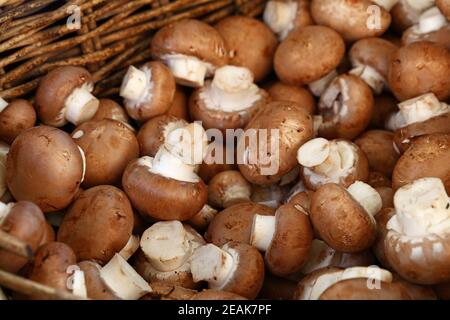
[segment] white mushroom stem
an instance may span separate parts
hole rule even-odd
[[[394,230],[402,234],[413,237],[418,237],[425,236],[432,233],[440,235],[450,232],[450,199],[447,194],[443,182],[437,178],[423,178],[417,180],[398,189],[394,196],[394,204],[396,213],[389,221],[387,225],[388,230]]]
[[[83,298],[87,298],[87,291],[84,272],[76,265],[72,266],[69,266],[66,272],[71,275],[70,276],[67,280],[67,284],[66,285],[68,289],[72,291],[73,294],[79,296]]]
[[[113,258],[100,270],[100,276],[104,282],[113,292],[118,297],[125,300],[136,300],[140,298],[144,295],[152,291],[152,290],[148,283],[119,255],[115,254]]]
[[[119,253],[125,260],[127,260],[136,252],[139,247],[140,243],[140,239],[138,235],[131,235],[128,241],[124,247],[123,247]]]
[[[81,184],[84,180],[86,171],[86,159],[85,154],[81,147],[78,146],[79,151],[82,159],[82,176],[80,182]]]
[[[0,112],[1,112],[8,106],[8,102],[4,100],[4,99],[0,97]]]
[[[126,99],[133,100],[139,100],[144,93],[148,85],[148,80],[145,72],[134,67],[135,66],[130,66],[127,71],[122,82],[120,90],[120,96]]]
[[[255,247],[259,250],[265,252],[269,247],[271,243],[275,233],[276,227],[276,218],[275,216],[255,214],[253,220],[250,239],[250,244]]]
[[[439,30],[443,27],[448,23],[446,18],[441,12],[438,7],[432,7],[421,14],[419,18],[419,31],[423,34],[428,33]]]
[[[450,106],[444,103],[441,103],[436,96],[432,93],[428,93],[412,99],[403,102],[398,105],[403,118],[405,122],[404,121],[403,127],[408,125],[419,122],[423,122],[437,116],[450,112]]]
[[[183,265],[191,255],[191,247],[188,239],[188,235],[182,223],[178,221],[167,221],[163,222],[158,222],[154,224],[143,233],[140,243],[141,248],[148,262],[156,269],[162,271],[171,271],[176,269]]]
[[[7,192],[6,173],[6,164],[7,156],[9,152],[9,147],[6,143],[0,142],[0,197],[1,197]]]
[[[402,112],[398,111],[400,112],[396,112],[389,115],[385,122],[385,128],[388,130],[395,131],[400,128],[404,127],[406,124],[406,120],[405,120],[403,115]]]
[[[204,281],[208,282],[210,288],[220,290],[225,287],[228,282],[233,276],[238,264],[237,255],[233,255],[233,250],[226,251],[212,244],[208,244],[198,248],[191,257],[191,271],[194,282]]]
[[[161,147],[157,153],[154,159],[150,160],[152,158],[148,157],[140,158],[143,160],[139,160],[141,165],[144,165],[144,160],[149,169],[150,172],[164,176],[164,177],[186,182],[196,183],[200,181],[200,177],[196,173],[196,166],[183,163],[183,161],[165,149],[167,148]]]
[[[313,94],[314,96],[319,97],[322,95],[332,81],[332,80],[338,76],[338,74],[336,70],[332,70],[332,71],[320,79],[317,80],[309,84],[308,85],[308,86],[310,90]]]
[[[170,54],[162,57],[161,58],[169,68],[172,72],[178,84],[187,86],[192,87],[202,87],[206,76],[214,71],[214,67],[209,63],[202,61],[196,57],[179,54]]]
[[[319,115],[314,115],[313,118],[313,125],[314,137],[317,137],[319,134],[319,130],[323,124],[323,116]]]
[[[411,8],[416,10],[417,11],[421,12],[431,7],[435,4],[435,0],[404,0],[405,3],[411,7]]]
[[[228,187],[224,190],[223,197],[223,204],[224,208],[236,203],[236,201],[240,201],[239,200],[243,201],[247,200],[250,201],[251,193],[251,188],[247,185],[238,184],[234,184],[234,185]]]
[[[387,11],[389,11],[396,5],[399,0],[372,0],[374,3],[382,7]]]
[[[297,159],[300,164],[305,167],[312,167],[317,166],[323,163],[329,156],[331,147],[330,148],[331,143],[327,139],[321,138],[315,138],[302,145],[297,152]]]
[[[64,105],[65,109],[65,118],[70,122],[77,125],[89,120],[94,116],[98,109],[99,105],[99,100],[91,94],[93,89],[93,85],[89,83],[85,83],[80,87],[75,89],[67,98]]]
[[[329,288],[335,284],[342,281],[346,280],[355,279],[366,279],[389,283],[392,282],[392,274],[388,271],[375,266],[373,267],[353,267],[340,271],[326,273],[320,276],[309,286],[305,286],[301,299],[304,300],[318,300],[323,293]]]
[[[385,78],[375,69],[368,65],[359,65],[350,71],[350,74],[356,75],[366,82],[372,89],[376,94],[380,94],[382,92],[386,82]]]
[[[208,139],[205,131],[200,123],[194,122],[182,128],[177,128],[168,133],[164,146],[170,153],[179,158],[184,163],[190,165],[197,165],[201,164],[206,154],[208,147]]]
[[[243,67],[229,66],[225,66],[216,70],[214,77],[211,83],[208,85],[201,91],[200,96],[208,109],[219,110],[226,112],[235,112],[244,110],[251,107],[261,98],[258,87],[253,82],[254,80],[252,72],[248,69]]]
[[[280,41],[283,40],[294,27],[295,25],[294,23],[296,18],[298,5],[296,1],[289,1],[285,2],[281,1],[269,1],[266,5],[263,15],[264,22],[268,25],[271,30],[279,36]]]
[[[0,226],[1,226],[4,220],[5,220],[9,213],[11,209],[14,204],[15,203],[4,204],[6,203],[0,202]]]
[[[347,188],[347,190],[352,196],[369,214],[372,217],[381,210],[382,206],[382,200],[379,194],[374,188],[369,185],[365,183],[360,181],[356,181]]]

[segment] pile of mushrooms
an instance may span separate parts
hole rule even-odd
[[[261,17],[230,16],[213,25],[195,19],[178,20],[156,31],[147,50],[152,59],[141,65],[130,65],[123,78],[119,95],[96,98],[94,77],[82,66],[56,67],[41,79],[34,95],[14,100],[0,99],[0,299],[97,299],[101,300],[264,299],[324,300],[365,299],[450,299],[450,77],[450,2],[446,0],[269,0]]]

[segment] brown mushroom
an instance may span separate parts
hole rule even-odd
[[[422,12],[429,8],[433,6],[434,0],[425,0],[399,0],[395,6],[391,10],[393,28],[400,33],[402,33],[408,28],[417,23]]]
[[[41,121],[47,125],[59,127],[65,125],[67,121],[77,125],[90,119],[94,116],[97,111],[99,104],[99,100],[94,97],[91,93],[93,89],[93,79],[91,74],[85,69],[81,67],[69,66],[65,66],[54,69],[41,79],[35,97],[37,110]]]
[[[216,68],[227,64],[228,58],[225,42],[217,30],[202,21],[190,19],[183,19],[163,27],[153,36],[151,44],[151,51],[154,58],[161,60],[167,65],[172,72],[178,84],[195,87],[199,87],[203,86],[205,76],[210,76]]]
[[[447,24],[437,30],[425,33],[420,33],[418,26],[413,26],[404,32],[402,38],[402,46],[406,46],[412,43],[417,42],[426,41],[439,44],[450,50],[450,24]]]
[[[191,270],[194,281],[207,281],[210,289],[221,290],[231,292],[242,296],[248,299],[255,299],[262,287],[264,279],[264,262],[263,258],[256,248],[247,244],[233,241],[226,244],[220,248],[212,244],[208,244],[198,248],[191,257],[190,261],[191,265]]]
[[[393,55],[388,75],[389,86],[398,100],[402,101],[420,96],[427,93],[434,93],[439,100],[447,100],[450,96],[450,80],[448,76],[450,72],[450,51],[441,45],[429,42],[416,42],[401,48]]]
[[[125,124],[129,124],[129,117],[123,107],[113,100],[109,99],[99,99],[99,106],[97,111],[94,116],[91,120],[99,120],[110,119],[122,122]]]
[[[213,207],[222,208],[226,208],[234,204],[242,202],[249,202],[252,191],[251,185],[248,183],[239,171],[223,171],[212,178],[208,185],[208,201]]]
[[[311,115],[297,104],[293,102],[286,101],[270,102],[251,120],[238,140],[237,151],[237,161],[239,169],[243,175],[249,182],[260,185],[270,185],[280,180],[283,176],[291,171],[297,164],[296,157],[296,153],[299,147],[313,137],[313,124]]]
[[[371,125],[375,128],[382,129],[386,128],[385,124],[389,117],[393,114],[398,111],[397,100],[390,94],[383,94],[374,96],[374,108],[372,116]]]
[[[324,26],[307,26],[291,32],[287,38],[279,45],[276,51],[274,59],[274,69],[279,79],[286,84],[297,85],[302,85],[311,83],[320,79],[327,75],[335,69],[341,61],[345,53],[345,45],[340,35],[332,29]]]
[[[383,7],[376,5],[371,1],[367,0],[356,1],[336,0],[311,0],[311,14],[314,20],[317,24],[327,26],[339,32],[344,39],[348,42],[352,42],[364,38],[380,36],[388,29],[391,22],[391,16]]]
[[[18,135],[25,130],[30,128],[34,126],[36,122],[36,113],[32,104],[26,100],[21,99],[11,100],[11,102],[5,106],[0,108],[0,139],[4,141],[10,145]]]
[[[215,27],[224,39],[230,59],[228,64],[248,68],[253,74],[255,82],[261,81],[271,72],[274,53],[277,45],[277,40],[274,34],[265,24],[258,20],[249,17],[241,16],[230,16],[219,21]]]
[[[132,118],[139,121],[145,121],[155,116],[163,114],[167,112],[171,106],[174,98],[176,87],[175,80],[169,69],[162,63],[158,61],[153,61],[142,65],[139,69],[132,66],[130,66],[122,82],[120,96],[124,98],[124,104],[128,114]]]
[[[327,183],[337,183],[347,187],[356,181],[367,181],[369,174],[369,166],[367,157],[361,149],[357,145],[345,140],[335,140],[329,141],[323,138],[317,138],[307,142],[298,149],[297,156],[297,160],[302,166],[302,178],[305,186],[309,189],[314,190]]]
[[[190,122],[190,118],[188,110],[188,99],[186,94],[183,88],[177,85],[173,100],[171,105],[166,113],[167,115],[171,115],[184,120],[188,122]]]
[[[384,241],[386,237],[388,230],[386,226],[388,222],[392,217],[395,213],[394,205],[392,203],[392,207],[388,208],[383,208],[375,215],[375,219],[377,223],[377,237],[372,249],[373,252],[383,267],[392,270],[392,266],[389,263],[386,256],[385,249]]]
[[[70,246],[74,251],[77,257],[78,261],[89,260],[94,260],[103,265],[109,261],[115,253],[119,252],[127,243],[131,235],[133,226],[133,212],[129,201],[124,193],[119,189],[112,186],[108,186],[104,185],[91,188],[83,192],[74,202],[64,217],[58,232],[57,237],[58,241],[63,242]]]
[[[446,16],[449,21],[450,19],[450,2],[447,0],[436,0],[436,5],[440,10]]]
[[[392,185],[392,181],[384,174],[379,172],[373,171],[372,170],[369,174],[369,177],[367,183],[374,188],[383,187],[391,187]]]
[[[210,223],[214,218],[217,215],[218,211],[207,204],[205,204],[201,210],[195,215],[187,221],[186,222],[198,231],[203,231],[207,228]]]
[[[1,230],[18,239],[23,241],[30,247],[33,252],[37,250],[46,236],[47,231],[47,227],[43,213],[38,206],[31,202],[25,201],[18,201],[20,202],[5,204],[0,202],[0,230]],[[4,249],[0,249],[0,269],[15,273],[19,271],[28,261],[26,258],[19,256]]]
[[[271,98],[276,101],[282,101],[286,100],[295,102],[311,114],[314,114],[316,107],[316,103],[313,97],[310,92],[306,89],[300,86],[288,85],[278,81],[268,87],[267,91]]]
[[[70,204],[75,196],[83,179],[85,165],[84,154],[67,133],[56,128],[45,126],[40,126],[26,130],[15,139],[8,154],[6,177],[9,190],[16,200],[31,200],[45,212],[57,211],[64,208]]]
[[[274,276],[270,274],[266,274],[263,286],[260,292],[259,291],[258,299],[279,300],[292,300],[293,295],[296,288],[296,282],[291,280]]]
[[[392,180],[394,191],[401,187],[414,181],[420,178],[431,177],[436,177],[442,180],[448,192],[450,192],[450,134],[431,134],[417,138],[399,159],[393,171]]]
[[[105,119],[98,121],[88,121],[77,127],[72,133],[72,137],[79,147],[83,150],[86,160],[86,170],[84,179],[82,185],[85,188],[98,185],[107,184],[118,184],[127,165],[132,160],[138,158],[139,154],[139,147],[138,142],[134,133],[128,126],[121,122],[109,119]]]
[[[369,86],[360,78],[354,75],[348,74],[344,74],[335,78],[321,96],[318,106],[319,112],[323,116],[323,121],[319,128],[319,135],[328,139],[338,138],[353,139],[366,129],[370,122],[374,108],[374,100],[372,92]]]
[[[209,144],[208,148],[207,153],[202,163],[199,167],[198,174],[202,179],[206,183],[210,183],[209,182],[213,177],[221,172],[229,170],[237,170],[236,158],[235,153],[235,146],[219,139]]]
[[[382,205],[380,196],[373,188],[366,184],[361,182],[356,182],[347,189],[337,184],[326,184],[320,187],[314,194],[311,200],[311,210],[310,217],[314,228],[322,239],[331,247],[339,251],[352,253],[362,251],[369,248],[374,242],[376,235],[376,224],[374,216],[381,208]]]
[[[84,272],[85,281],[87,292],[87,297],[91,299],[98,300],[120,300],[111,290],[105,283],[102,279],[100,275],[101,266],[93,261],[82,261],[78,263],[80,270]]]

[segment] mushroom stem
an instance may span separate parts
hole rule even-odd
[[[376,94],[380,94],[382,92],[386,82],[386,79],[376,70],[370,66],[368,65],[360,65],[351,70],[349,73],[355,75],[359,77],[367,83],[373,90]]]
[[[323,121],[323,116],[319,115],[314,115],[313,118],[313,125],[314,137],[316,137],[319,135],[319,131],[320,127],[323,125],[324,119]]]
[[[176,128],[168,133],[164,146],[173,155],[181,159],[183,163],[190,165],[197,165],[201,164],[207,151],[208,143],[206,133],[201,124],[195,122],[187,125],[187,126],[180,128]]]
[[[157,270],[165,272],[174,270],[182,266],[188,259],[192,251],[188,239],[188,235],[182,223],[178,221],[167,221],[165,222],[159,222],[154,224],[143,233],[140,243],[140,246],[148,262]]]
[[[404,120],[402,127],[418,122],[423,122],[437,116],[450,112],[450,106],[444,103],[441,103],[433,93],[428,93],[412,99],[403,102],[398,105],[402,116]]]
[[[76,266],[69,266],[66,272],[71,275],[67,280],[67,285],[66,285],[69,290],[71,290],[74,295],[79,296],[83,298],[87,298],[87,290],[85,281],[85,277],[84,273],[79,267],[75,265]]]
[[[192,87],[202,87],[204,83],[204,80],[208,73],[214,69],[212,65],[203,61],[199,60],[197,57],[180,54],[170,54],[162,57],[162,59],[172,72],[178,84],[187,86]]]
[[[115,295],[124,300],[137,300],[147,293],[151,292],[151,288],[147,282],[119,255],[115,254],[113,258],[100,270],[100,276],[108,287],[112,290]]]
[[[128,260],[137,250],[139,248],[140,240],[138,235],[131,235],[127,243],[121,250],[119,253],[125,260]]]
[[[81,181],[80,179],[80,184],[84,181],[86,170],[86,159],[85,154],[82,148],[78,146],[79,151],[82,159],[82,163],[83,167]]]
[[[168,151],[165,147],[161,147],[157,153],[151,165],[150,172],[161,175],[165,177],[174,179],[180,181],[190,182],[195,183],[201,180],[195,172],[197,166],[186,164],[181,160]]]
[[[28,244],[17,238],[12,236],[8,233],[0,229],[0,248],[1,248],[15,254],[28,259],[29,260],[33,257],[33,253],[32,249]]]
[[[6,204],[2,202],[0,202],[0,226],[1,226],[5,218],[6,218],[10,211],[13,204],[12,203]]]
[[[93,87],[91,84],[85,84],[80,87],[75,89],[68,97],[65,102],[65,118],[70,122],[76,125],[80,124],[92,118],[95,114],[99,106],[99,100],[91,94]]]
[[[4,100],[4,99],[0,97],[0,112],[1,112],[8,106],[8,102]]]
[[[369,185],[365,183],[360,181],[356,181],[346,189],[357,201],[370,215],[372,217],[381,210],[382,206],[382,200],[379,194],[374,188]]]
[[[338,74],[336,70],[332,70],[332,71],[323,77],[309,84],[308,85],[308,86],[310,90],[313,94],[314,96],[319,97],[324,93],[328,86],[332,81],[334,78],[338,76]]]
[[[399,0],[372,0],[374,3],[382,7],[387,11],[389,11],[396,5]]]
[[[385,124],[385,128],[392,131],[396,131],[396,130],[405,126],[406,126],[406,120],[405,120],[403,115],[401,111],[393,113],[386,119]]]
[[[137,101],[141,99],[141,98],[145,93],[146,89],[148,89],[150,80],[147,76],[146,72],[136,68],[134,66],[130,66],[123,80],[120,90],[120,96],[126,99]],[[151,75],[151,69],[150,71],[150,77]]]
[[[253,220],[250,239],[250,244],[254,246],[259,250],[265,252],[269,247],[272,241],[273,237],[275,233],[276,225],[276,220],[275,216],[267,216],[263,215],[255,214]]]
[[[331,266],[332,262],[335,257],[336,251],[330,247],[322,240],[314,239],[311,244],[310,250],[306,264],[301,268],[301,273],[305,275],[311,273],[316,270],[326,267]]]
[[[236,267],[237,267],[237,263],[234,259],[233,255],[212,244],[207,244],[197,249],[191,257],[191,271],[194,282],[207,281],[211,289],[221,290],[227,283],[233,274]]]
[[[229,112],[241,111],[251,107],[254,103],[260,99],[259,89],[253,82],[253,75],[249,69],[243,67],[229,66],[225,66],[216,70],[213,80],[210,86],[200,93],[201,98],[205,101],[206,105],[209,109],[214,109]]]
[[[436,0],[404,0],[408,6],[409,5],[412,8],[420,12],[421,12],[433,6],[435,1]]]
[[[440,29],[446,25],[447,25],[447,20],[445,16],[441,13],[438,7],[432,7],[421,14],[419,18],[419,31],[423,34],[428,33],[439,30]]]
[[[294,23],[297,12],[297,8],[298,6],[296,1],[290,1],[286,2],[278,1],[269,1],[266,6],[263,14],[263,18],[264,22],[268,25],[271,30],[278,35],[280,40],[283,40],[294,27]]]
[[[1,287],[0,288],[0,301],[8,300]]]

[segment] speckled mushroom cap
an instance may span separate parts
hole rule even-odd
[[[341,34],[344,39],[348,42],[352,42],[364,38],[382,35],[388,28],[391,22],[391,16],[384,8],[378,6],[380,14],[379,23],[379,27],[370,28],[371,15],[376,12],[369,8],[375,4],[371,1],[367,0],[354,1],[342,0],[311,0],[311,14],[315,22],[320,25],[324,25],[334,29]]]
[[[130,162],[123,175],[122,182],[123,188],[130,200],[133,206],[145,217],[158,220],[177,220],[184,221],[189,219],[199,212],[207,200],[207,188],[202,179],[195,183],[181,181],[166,177],[150,172],[148,167],[141,164],[138,158]]]
[[[86,160],[86,171],[84,180],[82,184],[83,188],[105,184],[116,184],[120,183],[123,172],[130,161],[139,157],[139,146],[135,135],[128,125],[118,121],[110,119],[98,120],[100,121],[91,120],[80,125],[72,132],[72,137],[75,142],[84,152]]]
[[[30,128],[34,126],[36,122],[36,112],[32,104],[26,100],[22,99],[17,99],[10,102],[6,108],[0,112],[0,139],[4,141],[10,145],[18,135],[25,130]]]
[[[277,81],[269,86],[266,90],[271,98],[275,101],[281,101],[286,100],[295,102],[310,113],[313,114],[316,108],[316,104],[315,100],[313,96],[308,89],[299,86],[291,85],[287,85],[279,81]]]
[[[62,209],[69,205],[78,191],[81,182],[83,178],[84,165],[80,150],[67,133],[56,128],[45,126],[38,126],[25,131],[17,137],[12,145],[8,155],[6,177],[9,190],[16,200],[28,200],[34,202],[45,212],[50,212]]]
[[[292,31],[289,35],[277,48],[274,59],[274,69],[279,79],[286,84],[297,85],[302,85],[311,83],[323,77],[336,68],[343,58],[345,53],[345,45],[341,36],[334,30],[325,26],[315,26],[308,26]]]
[[[37,250],[46,234],[46,224],[44,215],[38,206],[31,202],[27,201],[20,201],[12,205],[12,206],[6,217],[0,225],[0,230],[1,230],[16,238],[21,240],[29,245],[33,251]],[[16,273],[28,262],[26,258],[21,257],[3,249],[0,249],[0,268],[9,272]]]
[[[255,81],[258,82],[262,80],[269,74],[272,69],[273,57],[278,43],[276,38],[272,31],[261,21],[251,18],[243,16],[231,16],[223,19],[218,22],[215,27],[224,39],[227,47],[230,58],[229,64],[245,67],[252,71]]]
[[[434,93],[439,100],[447,100],[450,96],[450,77],[447,76],[450,72],[450,51],[441,45],[429,42],[416,42],[401,48],[393,55],[390,67],[388,77],[389,86],[398,100],[403,101],[428,93]]]
[[[202,61],[207,62],[218,68],[228,63],[228,58],[225,43],[223,39],[218,32],[211,26],[201,21],[192,19],[184,19],[168,25],[160,29],[153,37],[151,45],[151,51],[153,56],[158,59],[167,54],[181,54],[189,56],[194,56]]]
[[[65,243],[71,247],[75,253],[78,261],[89,260],[94,260],[103,265],[108,262],[111,258],[125,246],[132,233],[134,219],[132,207],[125,193],[116,187],[104,185],[88,189],[80,194],[71,206],[64,217],[58,232],[57,237],[58,241]]]
[[[64,106],[66,100],[69,96],[76,88],[80,88],[84,84],[93,84],[93,79],[91,74],[85,69],[81,67],[69,66],[65,66],[54,69],[41,79],[35,96],[36,106],[38,112],[39,118],[44,124],[58,127],[63,126],[67,122],[61,112]]]
[[[219,246],[223,245],[229,241],[237,241],[249,244],[250,240],[254,214],[265,215],[274,215],[274,209],[263,205],[249,202],[250,203],[242,203],[231,206],[224,210],[218,213],[210,223],[205,234],[205,240]]]

